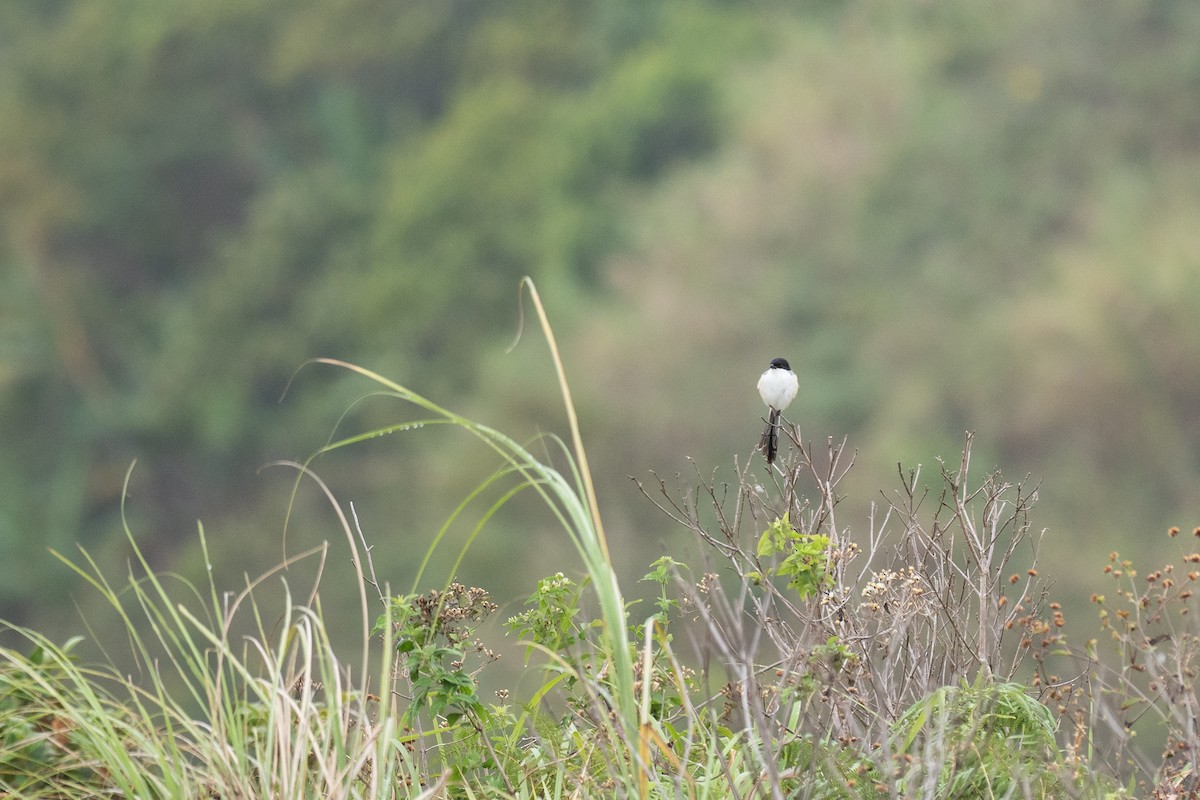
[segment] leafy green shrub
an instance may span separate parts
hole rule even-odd
[[[756,580],[763,580],[775,576],[787,578],[787,587],[795,591],[802,600],[829,586],[832,577],[827,573],[830,542],[829,536],[802,533],[791,527],[786,512],[782,517],[774,521],[760,537],[756,551],[757,559],[779,558],[779,563],[766,569],[766,574],[753,571],[747,573],[747,577]]]

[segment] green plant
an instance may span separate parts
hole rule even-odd
[[[506,626],[513,632],[529,641],[526,653],[527,664],[535,644],[555,653],[568,651],[583,640],[584,634],[579,622],[580,612],[579,603],[582,587],[559,572],[550,577],[539,579],[536,591],[525,601],[530,608],[511,617],[506,622]]]
[[[486,663],[499,657],[475,637],[475,626],[496,609],[485,590],[452,582],[446,592],[431,590],[425,594],[391,598],[389,612],[378,619],[374,631],[379,634],[388,624],[392,626],[391,636],[399,661],[396,669],[408,682],[410,703],[405,712],[405,721],[411,723],[424,710],[452,725],[464,714],[472,714],[478,721],[487,715],[478,695],[475,675],[465,670],[468,652],[481,656]]]
[[[910,707],[893,723],[893,750],[902,759],[913,759],[901,778],[900,787],[905,793],[926,797],[973,798],[1024,796],[1051,798],[1062,796],[1061,774],[1052,768],[1059,759],[1054,716],[1048,708],[1028,695],[1026,686],[1008,683],[994,684],[981,677],[974,683],[940,687]]]
[[[802,533],[792,527],[786,513],[781,518],[775,519],[759,538],[756,555],[760,559],[778,559],[778,563],[759,572],[753,571],[747,573],[747,577],[753,579],[768,579],[773,576],[787,578],[787,588],[794,590],[802,600],[817,593],[830,585],[831,577],[828,572],[830,537],[820,534]]]
[[[659,586],[659,593],[655,601],[656,615],[652,618],[665,625],[672,611],[679,609],[679,603],[668,595],[668,587],[674,581],[674,571],[684,566],[669,556],[662,556],[653,562],[651,571],[647,573],[642,577],[641,581],[654,583]]]
[[[88,687],[75,685],[73,680],[82,674],[72,652],[82,639],[77,636],[58,647],[30,632],[9,629],[34,643],[29,653],[22,654],[6,648],[0,649],[0,789],[8,796],[36,797],[47,789],[49,783],[68,785],[105,785],[104,768],[82,751],[75,727],[77,719],[76,708],[87,701],[78,693]]]

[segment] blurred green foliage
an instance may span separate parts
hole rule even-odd
[[[1200,8],[1185,0],[1139,0],[1101,9],[1082,1],[961,4],[576,2],[567,4],[348,0],[176,3],[13,0],[0,6],[0,617],[40,624],[59,617],[66,596],[39,597],[60,575],[44,548],[121,549],[114,512],[125,468],[136,456],[134,525],[160,561],[186,563],[191,521],[203,516],[218,558],[277,561],[282,502],[254,472],[273,458],[301,457],[319,446],[361,388],[311,367],[279,403],[292,372],[313,355],[354,359],[456,409],[478,403],[497,427],[543,430],[559,413],[537,347],[499,355],[515,328],[517,278],[532,274],[556,315],[612,524],[628,540],[655,546],[654,520],[623,476],[748,455],[758,421],[752,381],[769,357],[787,355],[804,378],[794,415],[809,438],[849,432],[863,453],[856,499],[866,503],[896,464],[956,453],[963,429],[977,429],[986,459],[1045,477],[1045,524],[1101,542],[1180,520],[1200,504],[1200,236],[1194,223],[1200,208]],[[369,537],[423,539],[480,455],[433,438],[429,449],[317,466],[363,507]],[[516,522],[491,556],[520,559],[538,530]],[[378,552],[382,570],[405,568],[413,548],[401,543]],[[390,414],[366,403],[355,414]]]

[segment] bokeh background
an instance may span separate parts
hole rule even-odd
[[[49,550],[73,554],[78,543],[118,578],[131,554],[119,513],[123,475],[135,459],[126,516],[154,567],[204,580],[197,521],[202,522],[218,583],[234,589],[287,554],[330,541],[323,586],[326,612],[356,614],[348,548],[328,506],[310,483],[302,487],[283,537],[295,473],[270,461],[305,458],[330,437],[414,417],[396,402],[369,398],[338,419],[371,386],[329,367],[299,367],[317,355],[353,360],[523,441],[566,429],[544,341],[529,328],[514,350],[520,276],[535,278],[561,341],[619,569],[629,586],[663,550],[691,561],[695,546],[644,499],[628,476],[732,479],[734,460],[750,458],[763,416],[753,383],[772,356],[789,357],[802,381],[791,415],[814,443],[845,435],[858,453],[840,519],[861,532],[880,490],[897,486],[896,465],[955,463],[965,429],[978,432],[974,465],[1041,485],[1034,526],[1047,528],[1040,565],[1064,603],[1085,603],[1112,548],[1152,561],[1169,550],[1166,527],[1200,525],[1200,5],[1191,0],[930,2],[522,2],[371,0],[119,0],[5,0],[0,18],[0,618],[66,637],[95,597]],[[429,429],[380,438],[313,463],[344,506],[354,503],[380,577],[405,590],[440,523],[497,463],[464,433]],[[572,550],[543,510],[522,496],[475,541],[458,577],[487,587],[501,604],[521,600],[542,574],[578,571]],[[468,514],[429,574],[436,586],[474,519]],[[303,585],[317,568],[298,564],[292,579]]]

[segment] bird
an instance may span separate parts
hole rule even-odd
[[[778,451],[778,431],[780,414],[794,399],[798,391],[798,379],[785,358],[774,358],[758,380],[757,386],[760,396],[769,409],[768,420],[760,441],[759,448],[766,457],[768,464],[773,464]]]

